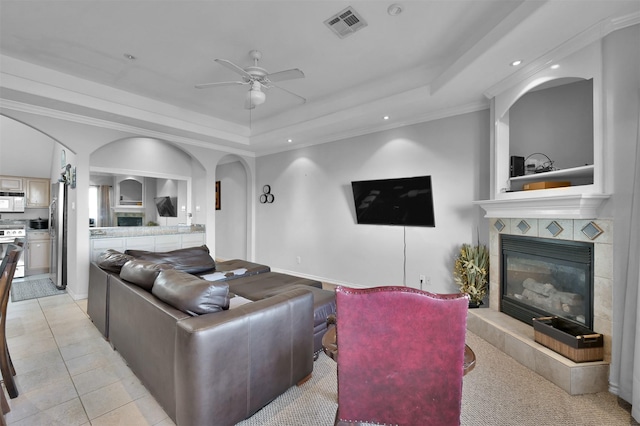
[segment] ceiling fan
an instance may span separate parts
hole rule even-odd
[[[198,84],[194,86],[199,89],[224,86],[241,85],[249,85],[249,91],[245,98],[245,109],[252,109],[264,103],[266,99],[266,95],[261,89],[267,89],[276,88],[285,92],[297,98],[305,103],[306,99],[294,93],[275,84],[277,82],[305,77],[304,73],[297,68],[271,73],[265,69],[257,65],[263,54],[257,50],[251,50],[248,55],[253,59],[254,64],[243,69],[237,65],[225,59],[215,59],[215,61],[221,65],[242,76],[242,81],[229,81]]]

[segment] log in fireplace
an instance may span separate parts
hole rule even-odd
[[[558,316],[593,329],[593,284],[594,278],[593,263],[593,243],[502,234],[501,239],[501,312],[532,325],[532,318],[547,316]]]

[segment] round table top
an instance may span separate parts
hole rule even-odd
[[[323,350],[329,357],[335,361],[337,360],[338,349],[336,339],[336,329],[334,325],[331,325],[323,336],[322,340]],[[463,361],[464,371],[464,375],[472,371],[476,364],[476,359],[475,354],[469,346],[465,344],[464,363]]]

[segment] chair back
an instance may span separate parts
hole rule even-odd
[[[335,424],[345,424],[361,422],[401,425],[458,425],[460,420],[468,297],[462,294],[438,295],[406,287],[381,287],[366,289],[338,287],[336,291],[337,317],[338,410]]]
[[[16,237],[16,241],[14,243],[8,244],[6,249],[5,254],[0,265],[0,276],[2,275],[5,269],[10,257],[10,254],[16,249],[23,246],[18,244],[18,240]],[[16,258],[16,262],[17,264],[17,260]]]
[[[5,321],[6,309],[10,293],[11,286],[18,261],[23,252],[23,248],[13,244],[9,244],[5,255],[0,266],[0,318],[3,323]]]

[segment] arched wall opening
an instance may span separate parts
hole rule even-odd
[[[143,217],[143,225],[161,225],[166,226],[197,223],[205,223],[206,217],[200,206],[207,206],[198,194],[204,192],[197,187],[201,176],[205,175],[205,169],[198,159],[167,141],[153,138],[139,137],[133,137],[116,140],[97,149],[90,155],[90,174],[91,186],[98,189],[101,194],[108,190],[109,209],[113,212],[110,216],[98,213],[97,223],[103,226],[116,226],[122,212],[137,210]],[[141,194],[132,198],[124,191],[124,185],[128,182],[140,182],[142,186]],[[158,201],[168,198],[171,209],[158,209]],[[106,211],[104,209],[96,208],[92,212]]]
[[[215,215],[215,227],[216,241],[215,254],[218,259],[226,260],[236,258],[251,259],[252,244],[251,239],[252,198],[253,188],[250,167],[243,158],[235,155],[228,155],[220,159],[216,167],[216,181],[220,184],[215,186],[219,188],[219,204],[216,208]]]

